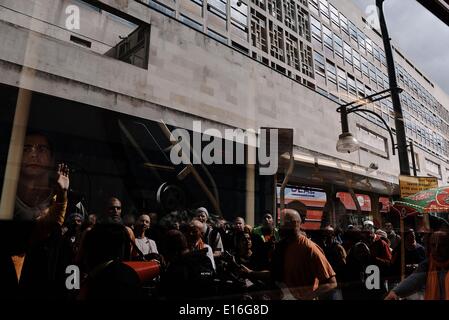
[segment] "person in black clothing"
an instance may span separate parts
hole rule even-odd
[[[405,275],[406,277],[412,273],[417,268],[420,263],[426,259],[426,251],[424,247],[418,243],[417,244],[415,233],[413,229],[409,229],[404,236],[405,240],[404,244],[405,250]],[[399,244],[393,252],[392,266],[394,275],[399,279],[401,271],[401,247]]]
[[[321,231],[322,235],[322,243],[319,244],[322,248],[327,259],[331,265],[336,274],[337,283],[342,283],[344,270],[346,266],[346,252],[343,246],[337,242],[334,230],[332,226],[327,226]],[[336,288],[327,294],[324,298],[331,300],[342,300],[342,294],[340,288]]]
[[[366,276],[365,272],[367,266],[371,265],[373,261],[371,255],[369,247],[365,243],[360,241],[353,245],[353,246],[349,251],[346,261],[346,265],[339,277],[340,282],[339,285],[341,287],[343,295],[343,300],[366,300],[370,298],[370,291],[366,288],[365,281]]]
[[[166,299],[175,299],[180,300],[197,299],[209,297],[215,293],[213,281],[214,271],[211,261],[207,256],[205,250],[190,251],[186,237],[180,230],[171,230],[167,232],[166,245],[167,252],[165,259],[167,264],[166,269],[162,272],[159,290],[160,296]]]
[[[80,293],[78,298],[82,300],[87,299],[140,299],[144,298],[141,282],[139,277],[135,270],[122,262],[125,256],[130,241],[126,230],[123,225],[115,223],[98,223],[86,235],[83,244],[83,259],[87,268],[87,277],[82,284]]]

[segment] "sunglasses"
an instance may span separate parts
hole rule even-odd
[[[110,206],[109,209],[111,210],[118,209],[116,210],[121,210],[121,206]]]

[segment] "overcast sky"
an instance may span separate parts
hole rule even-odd
[[[426,75],[449,95],[449,27],[414,0],[386,0],[384,6],[385,15],[390,36],[409,60],[425,75]],[[365,12],[366,7],[375,3],[375,0],[352,0]]]

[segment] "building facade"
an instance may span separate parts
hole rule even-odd
[[[327,194],[328,205],[310,211],[332,211],[330,219],[335,223],[337,207],[330,202],[341,192],[349,192],[359,205],[346,210],[366,208],[368,215],[379,216],[381,198],[398,194],[399,159],[393,153],[388,132],[376,117],[351,114],[349,120],[350,130],[362,144],[360,150],[350,154],[337,153],[335,146],[341,130],[337,107],[341,104],[366,97],[389,87],[385,56],[380,34],[369,26],[359,10],[349,1],[305,0],[229,0],[157,0],[144,1],[120,0],[84,1],[74,0],[3,0],[0,7],[0,63],[2,88],[6,95],[15,97],[1,120],[5,123],[3,170],[2,208],[5,216],[12,210],[11,197],[15,195],[10,181],[17,183],[21,143],[27,126],[47,130],[79,144],[79,149],[65,150],[64,156],[73,158],[76,165],[96,172],[85,178],[81,172],[78,179],[90,180],[89,189],[97,190],[104,196],[113,192],[107,185],[116,187],[136,210],[147,208],[145,200],[161,202],[159,185],[170,177],[148,185],[133,178],[142,176],[133,162],[142,152],[117,155],[107,150],[100,156],[95,156],[96,145],[136,145],[150,137],[135,138],[140,134],[122,123],[139,119],[195,132],[194,121],[201,121],[203,128],[214,128],[220,133],[227,129],[292,128],[295,166],[290,175],[282,167],[274,177],[259,176],[257,168],[251,165],[209,168],[215,181],[205,183],[213,186],[216,201],[218,192],[224,195],[215,210],[228,217],[244,215],[250,223],[257,222],[261,209],[276,209],[276,188],[288,177],[288,187],[318,190]],[[449,183],[449,97],[395,47],[395,59],[405,121],[407,138],[414,142],[418,176],[436,176],[441,184]],[[386,99],[366,106],[383,117],[394,132],[394,115],[391,100]],[[181,202],[186,207],[202,204],[212,206],[210,198],[203,202],[187,192]],[[26,107],[19,103],[24,90],[38,97]],[[48,118],[51,113],[71,116],[73,121],[50,122]],[[68,28],[76,17],[80,19],[79,28]],[[95,120],[102,119],[103,132]],[[119,164],[110,162],[111,158],[120,158]],[[117,127],[109,128],[110,123],[116,121]],[[151,157],[143,163],[155,163]],[[122,132],[114,139],[112,132]],[[98,167],[99,159],[107,164]]]

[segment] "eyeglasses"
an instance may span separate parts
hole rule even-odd
[[[40,154],[47,153],[51,152],[50,151],[50,147],[46,145],[38,144],[26,144],[23,149],[24,153],[31,153],[33,150]]]
[[[118,209],[116,210],[121,210],[121,206],[110,206],[109,209],[111,210]]]

